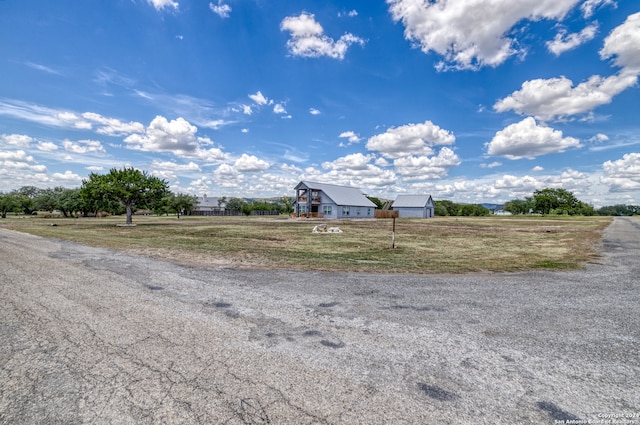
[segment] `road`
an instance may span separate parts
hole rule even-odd
[[[13,424],[488,424],[601,422],[613,418],[640,425],[640,221],[618,217],[604,233],[602,259],[580,271],[453,275],[384,275],[185,267],[140,256],[32,236],[0,228],[0,424]]]

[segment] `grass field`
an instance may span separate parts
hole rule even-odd
[[[192,265],[215,266],[399,273],[462,273],[478,271],[509,272],[541,268],[548,269],[575,269],[590,261],[597,261],[601,232],[611,221],[611,217],[438,217],[431,219],[396,219],[395,249],[392,249],[392,219],[370,219],[327,221],[266,217],[184,217],[178,220],[175,216],[165,217],[134,216],[134,227],[116,226],[125,222],[124,217],[67,219],[9,218],[0,221],[0,226],[41,236],[63,239],[90,245],[128,251]],[[343,233],[327,234],[314,234],[311,229],[318,224],[340,227]]]

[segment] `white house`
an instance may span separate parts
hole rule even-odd
[[[370,201],[360,189],[352,187],[306,181],[302,181],[294,188],[296,192],[294,208],[296,216],[300,217],[339,218],[374,218],[374,213],[376,206],[372,201]]]
[[[394,211],[398,211],[398,216],[401,217],[424,218],[430,218],[434,217],[434,213],[435,203],[430,195],[398,195],[392,206]]]

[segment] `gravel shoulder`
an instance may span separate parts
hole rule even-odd
[[[202,423],[368,424],[387,423],[490,424],[603,422],[612,418],[640,425],[640,393],[637,389],[640,372],[640,222],[631,218],[616,218],[603,234],[601,261],[578,271],[455,275],[383,275],[192,267],[0,229],[0,375],[0,424]]]

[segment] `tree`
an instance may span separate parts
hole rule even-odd
[[[244,204],[246,204],[246,202],[240,198],[236,198],[232,197],[226,203],[226,207],[225,207],[227,210],[232,211],[241,212]]]
[[[176,195],[172,193],[169,199],[169,210],[176,213],[179,219],[181,213],[186,213],[192,211],[195,207],[197,203],[197,197],[180,193]]]
[[[533,195],[534,205],[534,211],[545,215],[553,212],[557,214],[573,214],[580,201],[570,192],[564,189],[556,188],[546,188],[541,190],[536,190]]]
[[[0,218],[6,218],[7,212],[13,211],[18,205],[18,201],[14,193],[0,193]]]
[[[108,174],[102,175],[91,173],[88,179],[83,181],[81,189],[82,198],[99,206],[117,202],[124,206],[126,213],[126,224],[132,224],[132,214],[136,208],[151,208],[165,196],[168,190],[168,185],[165,180],[149,175],[146,171],[142,171],[132,168],[117,169],[113,167]]]
[[[281,206],[280,210],[286,214],[290,214],[294,212],[294,204],[295,200],[293,197],[289,196],[282,196],[279,202]]]
[[[517,199],[506,202],[505,207],[504,205],[504,210],[509,212],[515,215],[520,214],[529,214],[534,206],[533,198],[527,196],[524,200],[520,199]]]

